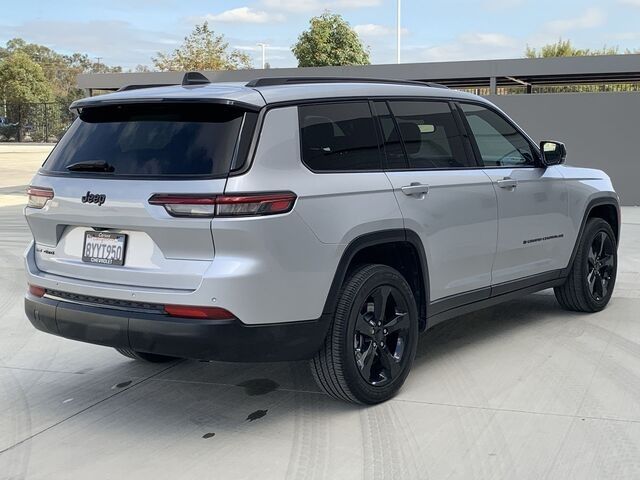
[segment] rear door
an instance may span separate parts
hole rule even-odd
[[[477,156],[482,160],[485,172],[493,182],[498,200],[498,246],[493,271],[493,284],[497,285],[566,267],[571,247],[568,237],[567,226],[571,224],[568,215],[568,196],[567,189],[560,167],[541,167],[536,148],[514,124],[498,112],[481,105],[469,103],[460,103],[460,107],[472,136],[472,140]]]
[[[387,172],[405,221],[405,227],[416,232],[421,238],[428,260],[431,302],[474,291],[475,299],[488,297],[491,280],[491,269],[496,247],[497,221],[496,197],[490,180],[476,164],[466,140],[460,133],[459,122],[450,103],[446,101],[394,100],[387,102],[375,102],[387,158]]]
[[[150,204],[149,199],[156,194],[218,194],[223,192],[245,115],[243,111],[230,107],[208,104],[138,104],[85,108],[47,160],[31,184],[52,189],[55,195],[42,209],[26,208],[26,216],[35,240],[35,261],[41,271],[62,276],[117,285],[194,290],[214,257],[214,240],[212,236],[210,215],[196,209],[181,217],[172,216],[163,206]]]

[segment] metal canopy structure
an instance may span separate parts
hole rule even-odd
[[[339,67],[324,67],[238,70],[234,71],[201,71],[211,82],[247,82],[256,78],[279,77],[339,77],[384,78],[438,83],[453,88],[489,88],[488,93],[496,94],[499,87],[524,86],[527,93],[531,93],[532,87],[550,85],[640,83],[640,54],[601,56],[494,60],[392,64]],[[78,76],[77,85],[91,94],[95,91],[114,91],[130,85],[156,85],[181,84],[184,72],[145,72],[135,73],[83,74]]]

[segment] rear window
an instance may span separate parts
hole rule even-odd
[[[80,175],[161,177],[166,176],[212,177],[225,176],[229,173],[245,112],[236,107],[206,104],[142,104],[93,107],[84,109],[50,155],[42,168],[47,172],[66,172]]]
[[[381,168],[380,156],[374,122],[368,102],[346,102],[299,106],[299,115],[301,137],[302,157],[303,161],[312,171],[343,171],[376,170]]]

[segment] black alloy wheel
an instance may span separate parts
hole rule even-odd
[[[611,281],[614,271],[614,242],[605,230],[597,233],[592,242],[587,256],[588,268],[588,272],[587,279],[589,291],[594,300],[599,301],[608,296]]]
[[[565,282],[554,289],[557,300],[564,309],[581,312],[596,312],[602,310],[610,300],[615,284],[617,269],[617,240],[611,225],[602,218],[589,218],[576,248],[576,254]]]
[[[394,380],[403,369],[408,357],[406,353],[410,332],[410,320],[406,302],[398,289],[389,285],[383,285],[375,288],[363,303],[357,317],[354,335],[354,354],[356,363],[364,380],[373,386],[381,386]]]
[[[315,380],[326,393],[338,399],[361,404],[375,404],[391,399],[401,387],[410,371],[417,347],[418,331],[418,309],[413,290],[403,275],[398,270],[386,265],[368,264],[356,267],[345,281],[338,296],[332,323],[323,346],[310,363]]]

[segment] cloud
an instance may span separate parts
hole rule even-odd
[[[468,33],[460,35],[459,40],[461,43],[468,44],[473,44],[498,47],[507,47],[512,45],[516,41],[512,38],[500,33]]]
[[[624,5],[636,7],[639,7],[640,9],[640,0],[618,0],[618,3]]]
[[[262,24],[276,21],[278,22],[286,20],[283,14],[273,14],[258,10],[253,9],[245,6],[224,11],[218,14],[208,14],[200,18],[211,22],[234,23],[243,23]]]
[[[592,7],[585,10],[583,14],[572,18],[555,20],[548,22],[544,26],[546,30],[558,34],[562,34],[570,30],[585,29],[593,28],[601,25],[606,21],[606,16],[604,12],[597,8]]]
[[[314,0],[262,0],[262,4],[267,8],[279,11],[290,12],[307,12],[322,11],[326,9],[333,10],[337,10],[356,9],[373,7],[381,5],[382,0],[332,0],[328,1]]]
[[[469,32],[460,35],[452,41],[435,45],[408,45],[403,48],[403,60],[409,62],[442,61],[455,61],[520,57],[525,47],[522,42],[514,38],[498,33],[489,33]]]
[[[75,21],[69,20],[31,20],[12,26],[4,25],[0,26],[0,31],[9,38],[15,36],[23,38],[27,41],[46,45],[51,48],[62,53],[68,53],[78,52],[85,53],[92,57],[101,57],[103,62],[110,65],[120,65],[124,67],[132,67],[139,63],[150,64],[152,58],[159,50],[163,51],[175,48],[182,40],[182,33],[172,33],[141,29],[126,21],[112,20]]]
[[[392,35],[396,35],[396,28],[384,25],[374,24],[363,24],[361,25],[355,25],[353,28],[357,34],[363,37],[383,37]],[[402,35],[406,35],[409,31],[405,28],[402,28],[401,31]]]
[[[609,39],[610,38],[617,41],[629,41],[640,40],[640,32],[621,32],[609,35]]]

